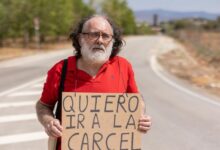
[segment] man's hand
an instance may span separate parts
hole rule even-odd
[[[55,119],[54,116],[53,111],[53,107],[48,105],[43,104],[40,100],[36,103],[36,110],[38,118],[38,119],[43,126],[44,126],[45,130],[45,131],[48,135],[49,136],[57,138],[58,137],[62,136],[62,130],[63,130],[59,120]]]
[[[147,133],[150,129],[152,124],[151,119],[151,117],[149,116],[142,115],[140,119],[139,118],[138,130],[142,132],[143,133]]]
[[[47,136],[51,136],[57,138],[61,136],[62,136],[63,127],[61,125],[59,120],[58,119],[54,119],[50,121],[45,125],[45,132],[49,135]]]

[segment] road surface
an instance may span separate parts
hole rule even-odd
[[[128,37],[126,40],[126,45],[121,54],[128,59],[129,59],[133,66],[140,91],[143,95],[147,105],[147,113],[151,115],[153,119],[153,125],[151,131],[142,137],[143,146],[142,150],[219,150],[220,146],[220,104],[218,98],[203,93],[199,90],[196,90],[183,82],[168,74],[158,66],[156,59],[156,55],[178,47],[178,46],[172,39],[161,36],[139,36],[137,37]],[[0,63],[1,72],[0,87],[0,150],[47,150],[47,137],[37,120],[34,106],[37,100],[39,99],[47,70],[56,62],[61,59],[65,58],[69,55],[72,55],[72,49],[30,56],[6,61]]]

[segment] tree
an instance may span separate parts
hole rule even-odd
[[[4,8],[2,3],[0,1],[0,19],[1,17],[0,22],[0,47],[4,46],[3,45],[3,41],[5,34],[5,32],[7,29],[6,15],[6,11],[5,8]]]
[[[0,3],[0,43],[5,38],[12,38],[14,39],[22,37],[24,38],[24,46],[31,40],[34,35],[34,19],[38,17],[40,24],[40,29],[39,29],[41,37],[42,43],[46,37],[58,37],[62,35],[67,35],[73,23],[77,21],[81,18],[87,15],[94,13],[95,11],[92,9],[81,0],[49,0],[51,1],[45,0],[1,0]]]
[[[116,22],[116,24],[122,28],[123,26],[123,30],[124,34],[132,34],[136,33],[136,27],[135,18],[131,9],[128,7],[127,2],[126,0],[110,0],[106,1],[103,1],[102,6],[102,12],[106,14],[108,16],[113,19],[114,22]]]

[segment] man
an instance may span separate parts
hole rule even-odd
[[[72,43],[76,51],[76,56],[72,56],[68,58],[67,72],[64,84],[64,91],[69,92],[85,92],[108,93],[138,93],[132,68],[129,62],[122,57],[116,56],[123,44],[120,30],[106,17],[102,16],[90,16],[90,17],[83,19],[73,31],[70,35],[73,43]],[[44,127],[46,132],[48,135],[56,138],[61,137],[63,130],[59,120],[54,118],[53,108],[58,98],[58,94],[61,72],[64,61],[60,61],[49,70],[47,79],[41,97],[36,106],[37,115],[39,120]],[[138,129],[145,134],[151,127],[151,117],[143,115],[140,119]],[[60,150],[60,142],[57,150]]]

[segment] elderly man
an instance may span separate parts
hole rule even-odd
[[[64,85],[64,91],[69,92],[85,92],[108,93],[138,93],[138,89],[137,89],[132,68],[129,62],[124,58],[117,56],[123,43],[120,30],[113,24],[113,22],[106,17],[102,16],[90,16],[90,17],[83,19],[73,31],[70,35],[71,40],[76,52],[76,56],[70,56],[67,60],[68,63],[66,71],[66,75]],[[53,66],[48,72],[48,76],[41,97],[36,106],[38,118],[41,123],[44,127],[47,134],[53,137],[60,137],[62,134],[62,127],[58,119],[54,118],[53,109],[55,104],[59,98],[59,86],[61,78],[61,74],[64,61],[62,60]],[[145,134],[150,128],[151,124],[151,120],[149,116],[142,115],[142,116],[139,120],[139,124],[138,129]],[[57,149],[61,150],[60,143],[58,143]]]

